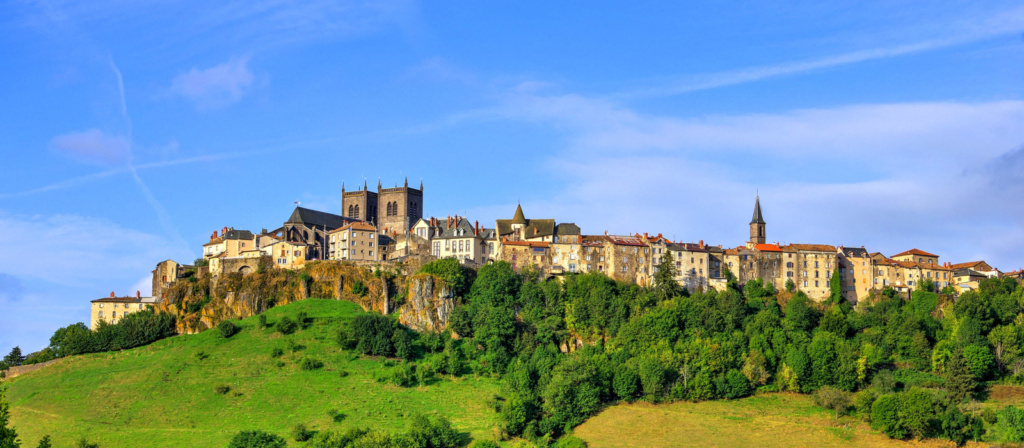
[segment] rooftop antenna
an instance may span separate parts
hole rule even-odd
[[[297,199],[294,203],[297,208],[301,203],[301,201],[300,203]]]

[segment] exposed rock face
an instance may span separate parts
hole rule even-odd
[[[409,278],[407,303],[400,308],[399,322],[416,331],[424,331],[439,332],[447,326],[450,315],[455,306],[454,296],[451,289],[439,278],[431,275],[422,274]]]

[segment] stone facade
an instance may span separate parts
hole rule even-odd
[[[366,221],[378,228],[380,232],[389,235],[401,235],[410,230],[416,222],[422,218],[424,205],[423,186],[422,181],[419,189],[409,188],[407,179],[402,187],[383,188],[379,181],[376,192],[369,191],[365,182],[362,190],[352,191],[346,191],[343,184],[342,191],[342,215],[348,218]]]
[[[148,308],[152,308],[155,304],[155,300],[151,297],[143,297],[137,292],[136,296],[117,297],[112,291],[110,297],[103,298],[91,301],[91,308],[90,329],[95,331],[101,321],[106,322],[111,324],[115,324],[126,315],[134,313]]]
[[[329,232],[329,260],[376,261],[381,260],[381,253],[377,228],[366,222],[357,222]]]
[[[193,271],[195,267],[188,265],[183,265],[171,260],[166,260],[157,264],[156,268],[152,272],[152,297],[161,300],[165,295],[166,289],[174,282],[186,276],[186,272]]]

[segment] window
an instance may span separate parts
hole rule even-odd
[[[103,308],[104,306],[103,302],[102,304],[101,302],[99,305],[100,308]]]
[[[488,243],[488,253],[494,253],[494,243]]]
[[[372,250],[368,252],[369,257],[370,256],[373,256],[373,252]]]
[[[117,314],[117,312],[116,311],[112,311],[111,314],[111,319],[116,318]]]
[[[793,273],[792,271],[788,271],[787,273],[787,277],[793,278],[791,277],[793,277]]]
[[[586,255],[586,261],[591,261],[591,255]]]
[[[626,271],[626,267],[622,267],[622,272],[625,273]]]
[[[819,281],[816,280],[815,283],[815,287],[819,287]]]
[[[816,260],[814,263],[814,267],[817,268],[819,268],[819,264]]]
[[[808,283],[808,281],[806,280],[803,281],[803,286],[806,287],[807,287]]]
[[[818,278],[819,276],[819,271],[815,271],[815,276],[813,277]]]
[[[806,260],[803,263],[803,267],[806,268],[808,267],[808,264]]]
[[[622,259],[623,264],[624,263],[627,263],[627,257],[624,256]]]

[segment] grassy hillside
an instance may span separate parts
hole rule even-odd
[[[376,382],[373,375],[386,367],[380,359],[366,358],[339,349],[333,338],[339,322],[362,312],[357,305],[343,301],[309,299],[266,311],[269,322],[304,311],[315,320],[309,328],[285,337],[271,329],[259,329],[255,317],[240,322],[241,333],[224,340],[216,330],[166,339],[145,347],[125,351],[77,356],[34,373],[7,381],[13,414],[12,421],[27,446],[33,446],[45,433],[53,436],[56,446],[69,446],[82,435],[104,447],[163,447],[172,446],[223,447],[238,430],[259,428],[285,435],[294,423],[304,423],[315,428],[368,427],[396,432],[403,431],[414,413],[440,413],[451,419],[455,428],[476,437],[489,437],[496,415],[483,404],[499,390],[498,379],[465,377],[454,380],[441,379],[425,387],[402,388]],[[296,363],[304,356],[314,357],[326,363],[321,370],[302,371]],[[347,416],[336,424],[327,413],[334,408]],[[213,389],[220,385],[228,385],[232,391],[221,395]],[[271,358],[272,349],[281,347],[286,353],[279,358]],[[288,344],[306,347],[293,353]]]
[[[575,435],[587,441],[591,448],[636,447],[753,447],[873,447],[884,448],[935,447],[953,447],[954,443],[944,440],[931,439],[919,442],[908,442],[891,439],[869,428],[867,424],[852,417],[845,417],[835,420],[831,412],[812,405],[810,396],[786,393],[755,396],[739,400],[698,402],[681,402],[662,405],[638,404],[622,404],[609,407],[576,429]],[[985,444],[971,442],[967,446],[989,446]]]

